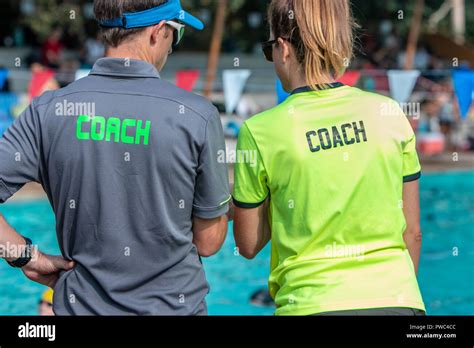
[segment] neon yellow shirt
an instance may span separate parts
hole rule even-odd
[[[237,148],[240,161],[236,164],[234,197],[235,205],[245,208],[256,208],[270,196],[271,202],[269,211],[272,234],[271,272],[269,282],[270,292],[277,305],[276,315],[309,315],[331,311],[393,307],[403,307],[425,310],[412,262],[403,239],[406,222],[403,212],[402,193],[404,182],[418,180],[422,172],[416,151],[415,135],[407,119],[396,102],[388,98],[336,83],[328,89],[316,92],[306,88],[298,89],[282,104],[248,120],[241,129]]]

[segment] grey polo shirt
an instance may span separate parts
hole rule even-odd
[[[36,99],[0,140],[0,203],[5,202],[27,182],[36,181],[43,185],[56,216],[57,238],[64,258],[77,262],[76,269],[62,274],[54,290],[54,312],[59,315],[193,315],[206,314],[205,297],[209,290],[200,258],[193,242],[192,216],[207,219],[219,217],[227,212],[230,198],[223,132],[218,111],[205,99],[180,89],[162,80],[154,67],[146,62],[106,58],[98,61],[89,76],[57,91],[47,93]]]

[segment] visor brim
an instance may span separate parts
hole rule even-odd
[[[177,19],[183,23],[192,27],[198,30],[203,30],[204,28],[205,27],[203,22],[189,13],[185,11],[183,11],[182,15],[177,18]]]

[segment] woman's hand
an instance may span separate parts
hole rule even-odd
[[[32,260],[27,265],[22,268],[22,270],[26,277],[33,281],[49,287],[54,288],[59,278],[60,271],[68,271],[74,268],[75,264],[73,261],[68,261],[59,256],[53,256],[44,254],[35,248],[33,249]]]

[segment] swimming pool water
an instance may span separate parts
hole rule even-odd
[[[419,282],[427,310],[429,315],[474,315],[474,172],[453,173],[425,175],[421,180],[422,224],[424,239],[419,275]],[[207,277],[211,287],[211,291],[207,298],[210,315],[273,315],[273,309],[251,305],[248,300],[254,292],[266,286],[269,270],[269,260],[270,252],[268,247],[254,260],[248,261],[234,254],[235,243],[230,233],[220,253],[204,261]],[[17,230],[33,239],[45,253],[59,254],[55,231],[55,220],[48,201],[37,201],[9,203],[0,207],[0,211]],[[26,279],[21,271],[10,268],[5,262],[0,262],[0,315],[35,315],[37,304],[44,287]]]

